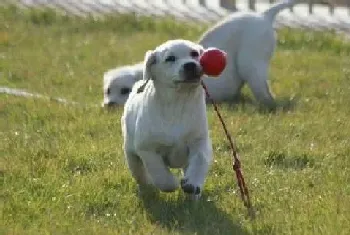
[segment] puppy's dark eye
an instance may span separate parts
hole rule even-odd
[[[198,51],[193,50],[193,51],[190,52],[190,56],[193,57],[199,57],[199,55]]]
[[[120,91],[121,95],[125,95],[130,93],[131,91],[131,89],[126,87],[120,89],[122,90]]]
[[[169,56],[164,60],[167,62],[174,62],[176,59],[176,57],[174,56]]]
[[[110,95],[110,91],[111,92],[109,87],[108,89],[107,87],[106,94],[109,95]]]

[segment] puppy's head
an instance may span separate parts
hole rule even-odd
[[[104,99],[102,105],[104,107],[112,107],[118,105],[124,105],[129,96],[133,86],[137,81],[142,79],[143,68],[142,64],[138,64],[131,66],[127,66],[114,69],[107,71],[104,75],[104,84],[103,88],[104,92]]]
[[[154,80],[154,84],[158,84],[163,87],[176,87],[179,85],[186,84],[194,86],[199,86],[201,78],[203,74],[203,70],[199,62],[199,57],[204,51],[202,46],[186,40],[170,40],[156,48],[155,50],[146,52],[144,63],[144,79],[148,80],[149,79]]]

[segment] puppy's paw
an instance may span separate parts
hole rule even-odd
[[[184,192],[188,194],[191,194],[197,196],[197,195],[199,196],[201,192],[201,190],[200,186],[197,185],[190,182],[188,181],[190,180],[186,179],[187,178],[181,180],[181,187]]]

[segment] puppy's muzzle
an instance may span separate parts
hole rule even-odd
[[[114,102],[107,102],[109,103],[104,103],[103,107],[106,108],[112,108],[118,106],[118,103]]]
[[[203,72],[201,66],[200,66],[194,62],[188,62],[183,65],[184,77],[184,81],[187,82],[198,82],[203,74]]]

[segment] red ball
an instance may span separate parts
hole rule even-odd
[[[200,58],[200,63],[202,67],[205,74],[211,76],[218,76],[222,73],[225,68],[226,64],[226,53],[223,51],[219,49],[215,48],[209,48],[204,51]]]

